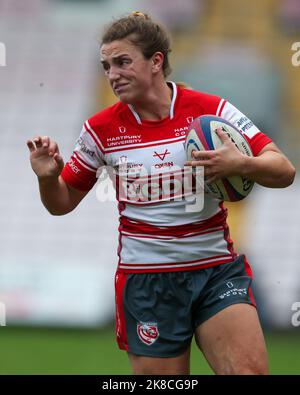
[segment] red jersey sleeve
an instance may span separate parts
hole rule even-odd
[[[88,122],[85,122],[79,137],[76,142],[75,148],[69,160],[64,167],[61,173],[61,175],[65,182],[71,186],[79,190],[86,191],[90,190],[96,182],[99,171],[105,164],[104,155],[96,135],[90,127]]]
[[[248,142],[252,150],[254,156],[257,156],[262,149],[268,144],[272,142],[272,140],[258,129],[249,118],[240,111],[230,103],[223,99],[222,99],[219,105],[216,115],[220,116],[230,122],[239,129],[240,132],[244,135]]]

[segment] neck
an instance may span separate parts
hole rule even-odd
[[[135,103],[131,103],[134,109],[142,120],[159,121],[169,116],[171,103],[172,99],[172,90],[164,80],[163,83],[157,88],[153,87],[149,93],[141,100]]]

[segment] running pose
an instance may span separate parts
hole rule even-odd
[[[170,41],[167,31],[145,14],[135,12],[112,23],[103,35],[100,53],[104,72],[119,102],[101,111],[85,121],[71,158],[65,165],[57,144],[47,136],[38,136],[27,142],[32,167],[38,178],[41,200],[52,215],[64,215],[73,210],[92,188],[96,182],[99,169],[105,166],[113,168],[116,175],[116,188],[120,214],[118,262],[115,280],[116,302],[116,336],[119,347],[128,353],[134,374],[189,374],[189,358],[191,341],[193,336],[215,374],[268,374],[268,367],[266,347],[251,289],[252,277],[251,269],[245,255],[235,252],[226,221],[227,211],[221,201],[205,193],[203,211],[186,211],[187,202],[182,187],[182,170],[186,162],[184,145],[186,130],[194,118],[206,114],[215,114],[233,123],[246,137],[255,156],[251,158],[240,153],[224,132],[218,131],[224,145],[204,159],[201,152],[194,152],[193,166],[204,165],[205,175],[210,181],[236,174],[241,174],[266,187],[281,188],[289,186],[294,181],[295,169],[275,144],[232,104],[220,97],[188,89],[167,79],[171,71],[169,63]]]

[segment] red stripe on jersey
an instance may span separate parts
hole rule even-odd
[[[121,265],[132,266],[140,266],[144,267],[151,266],[158,266],[156,267],[163,266],[182,265],[195,263],[199,263],[211,260],[215,260],[219,258],[227,258],[230,256],[227,254],[221,254],[223,255],[218,255],[210,257],[203,258],[190,261],[173,262],[153,263],[137,263],[131,264],[121,263]]]
[[[234,256],[236,256],[236,253],[234,251],[233,242],[231,238],[230,237],[229,227],[227,223],[225,223],[224,226],[224,239],[226,240],[227,244],[228,251]]]
[[[245,255],[244,258],[244,266],[246,274],[253,280],[253,275],[252,270],[250,266],[246,257]],[[253,305],[256,307],[256,302],[253,295],[252,289],[250,286],[248,291],[250,299]]]
[[[234,258],[234,260],[237,256],[237,255],[234,250],[233,244],[233,240],[230,237],[230,233],[228,224],[225,222],[223,227],[224,229],[224,238],[227,243],[227,246],[228,250],[230,253]],[[226,215],[228,210],[226,209],[223,202],[220,202],[219,205],[222,210],[226,210],[226,211]]]
[[[121,232],[123,236],[139,238],[144,238],[160,240],[172,240],[175,238],[182,238],[201,235],[212,233],[218,231],[222,230],[225,228],[222,226],[220,226],[215,228],[207,230],[208,231],[203,231],[176,236],[165,236],[157,237],[154,234],[150,235],[143,234],[143,235],[131,233],[126,233],[126,231],[121,231]]]
[[[118,265],[120,264],[121,260],[122,242],[122,235],[120,231],[118,233],[118,245],[117,254],[119,259],[118,260]],[[120,220],[122,217],[122,213],[125,209],[126,208],[126,204],[123,202],[119,202],[118,204],[119,216]],[[118,185],[115,187],[118,188]]]
[[[262,132],[258,132],[253,138],[249,138],[246,134],[243,134],[246,139],[248,142],[251,148],[252,152],[254,156],[257,156],[262,149],[263,148],[268,144],[272,142],[272,140]]]
[[[127,274],[119,272],[117,272],[115,276],[115,287],[116,321],[116,338],[118,345],[120,349],[128,351],[128,345],[126,327],[125,315],[124,311],[123,300],[123,294],[127,279]]]
[[[74,154],[76,159],[77,159],[76,157],[78,157],[78,161],[79,159],[84,164],[94,170],[97,171],[97,168],[89,164],[83,159],[82,158],[79,154],[79,153],[74,151],[73,156]]]
[[[216,115],[219,116],[221,116],[223,109],[227,101],[225,100],[223,100],[223,102],[219,110]]]
[[[128,218],[124,216],[121,217],[120,222],[119,231],[126,231],[130,233],[142,233],[159,235],[164,236],[173,236],[177,237],[185,235],[190,233],[190,234],[204,230],[208,230],[215,227],[223,225],[226,223],[227,213],[227,209],[221,206],[221,210],[216,214],[210,218],[206,220],[194,223],[182,225],[173,226],[165,227],[159,227],[145,223],[141,221],[132,221]]]
[[[103,154],[105,153],[104,150],[104,149],[99,139],[99,142],[98,140],[94,135],[94,133],[96,134],[95,132],[93,133],[89,128],[86,122],[84,122],[84,127],[87,133],[92,137],[96,144]]]
[[[127,268],[125,268],[118,266],[117,272],[128,273],[143,273],[166,272],[190,271],[212,267],[223,264],[232,262],[235,259],[231,256],[229,254],[226,258],[208,263],[207,264],[203,263],[199,263],[199,265],[191,266],[184,266],[184,262],[180,267],[167,268],[163,268],[159,266],[150,269],[145,266],[146,265],[141,265],[139,269],[134,269],[128,266],[126,264]],[[154,266],[155,265],[149,264],[150,266]],[[123,264],[121,264],[121,266],[126,266]],[[137,265],[133,264],[135,265],[131,265],[136,267]],[[165,266],[166,264],[162,264],[162,266]],[[176,265],[176,263],[173,264]]]

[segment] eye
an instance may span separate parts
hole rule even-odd
[[[124,58],[120,60],[119,63],[120,66],[125,66],[131,63],[131,60],[126,58]]]
[[[104,62],[103,61],[102,66],[104,71],[107,72],[108,72],[110,67],[108,63]]]

